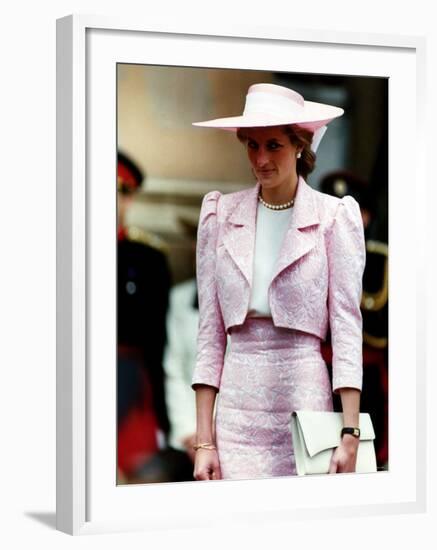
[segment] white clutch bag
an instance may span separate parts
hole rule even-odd
[[[343,414],[339,412],[333,412],[304,410],[292,412],[290,426],[296,464],[297,475],[321,474],[328,473],[331,457],[334,450],[340,444],[343,425]],[[360,439],[357,456],[356,473],[368,473],[377,471],[374,443],[375,434],[369,413],[360,413],[359,417]]]

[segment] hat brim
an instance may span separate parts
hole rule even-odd
[[[252,113],[244,115],[214,119],[210,120],[192,123],[194,126],[227,130],[232,131],[236,131],[240,128],[263,127],[289,125],[297,125],[308,129],[314,131],[330,122],[344,113],[343,109],[336,107],[308,101],[305,101],[305,105],[301,113],[293,116],[287,115],[276,115],[269,113]]]

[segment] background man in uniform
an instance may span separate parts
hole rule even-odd
[[[166,317],[171,279],[166,256],[157,239],[140,228],[127,225],[127,215],[144,177],[137,165],[124,154],[118,153],[117,206],[118,224],[117,259],[117,408],[118,434],[118,468],[123,477],[129,479],[138,469],[159,456],[159,450],[165,448],[169,426],[164,392],[163,353],[166,340]],[[162,474],[155,468],[158,478]]]

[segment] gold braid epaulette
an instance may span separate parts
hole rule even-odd
[[[361,309],[368,311],[377,311],[381,309],[386,305],[388,298],[388,247],[386,243],[370,240],[366,244],[366,250],[371,253],[380,254],[386,258],[384,269],[382,285],[380,289],[374,293],[363,291],[361,302]]]
[[[154,234],[136,226],[131,226],[127,228],[126,232],[128,240],[135,242],[141,243],[145,245],[149,246],[158,250],[165,254],[168,254],[169,250],[167,243],[161,238]]]
[[[373,293],[364,291],[363,292],[361,303],[361,308],[365,311],[373,312],[381,310],[386,305],[388,298],[388,247],[386,243],[370,240],[366,242],[366,248],[367,252],[372,253],[379,254],[385,257],[382,285],[378,291]],[[388,338],[371,335],[371,334],[363,330],[363,341],[372,347],[379,349],[386,349],[388,342]]]
[[[388,338],[386,337],[380,337],[374,336],[364,331],[363,332],[363,341],[370,346],[379,349],[384,349],[387,347],[388,343]]]

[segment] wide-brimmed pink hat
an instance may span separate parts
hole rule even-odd
[[[244,110],[242,115],[222,118],[192,123],[196,126],[206,127],[234,131],[240,128],[273,126],[295,124],[313,131],[327,124],[344,113],[343,109],[329,105],[305,100],[300,94],[293,90],[282,86],[271,84],[263,83],[250,86],[246,98]]]

